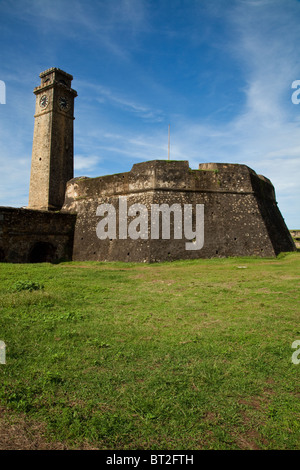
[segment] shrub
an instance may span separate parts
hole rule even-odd
[[[27,280],[25,281],[17,281],[12,287],[12,291],[17,292],[25,290],[31,291],[44,289],[44,285],[39,282],[36,282]]]

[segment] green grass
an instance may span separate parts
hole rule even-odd
[[[0,263],[0,339],[6,343],[6,364],[0,365],[0,405],[46,425],[48,439],[63,441],[74,447],[86,442],[100,449],[162,449],[173,450],[220,449],[299,449],[300,433],[299,380],[300,366],[292,363],[292,342],[300,338],[299,311],[299,281],[300,253],[292,253],[273,259],[239,258],[187,261],[148,265],[121,263],[76,262],[72,263],[19,265]]]

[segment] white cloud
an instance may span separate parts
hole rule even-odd
[[[114,105],[121,109],[139,116],[140,118],[154,122],[161,122],[164,118],[164,113],[159,109],[151,107],[139,102],[131,97],[124,96],[124,91],[114,90],[98,83],[91,83],[90,81],[78,80],[77,84],[82,90],[84,94],[88,95],[88,91],[90,94],[90,100],[92,96],[93,106],[95,101],[101,104],[108,102],[112,105]]]
[[[77,172],[83,170],[93,171],[96,167],[98,167],[102,160],[103,160],[101,157],[92,155],[87,156],[85,155],[75,154],[74,159],[74,171]]]

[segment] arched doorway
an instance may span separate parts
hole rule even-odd
[[[31,250],[29,257],[29,262],[32,263],[53,262],[55,258],[56,250],[56,249],[51,243],[47,242],[39,242],[35,243]]]

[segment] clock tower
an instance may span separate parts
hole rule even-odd
[[[64,202],[66,182],[73,178],[73,132],[74,110],[74,99],[78,93],[70,87],[73,76],[57,68],[50,68],[40,74],[41,84],[34,89],[36,100],[34,131],[28,208],[43,210],[60,210]]]

